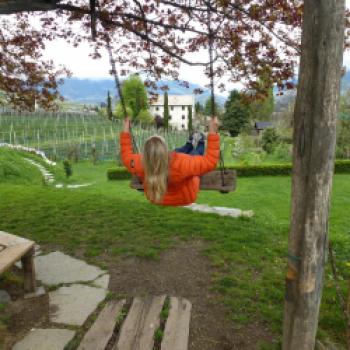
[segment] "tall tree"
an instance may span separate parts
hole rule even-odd
[[[204,108],[202,104],[200,102],[196,102],[195,105],[195,112],[196,114],[201,113],[205,112],[204,111]]]
[[[204,107],[204,114],[208,116],[211,116],[212,114],[212,101],[210,97],[206,100]],[[222,109],[217,102],[215,102],[215,107],[214,109],[218,115],[219,114],[222,112]]]
[[[283,335],[283,350],[307,350],[314,349],[323,284],[324,270],[327,257],[329,208],[334,165],[334,155],[336,136],[336,123],[344,41],[344,24],[345,0],[305,0],[302,41],[302,51],[294,119],[294,133],[291,224],[289,240]]]
[[[148,124],[153,122],[153,118],[148,110],[149,107],[147,91],[145,86],[138,74],[133,74],[127,79],[123,82],[121,91],[126,108],[127,114],[135,121]],[[121,100],[116,107],[116,116],[121,119],[125,117],[123,107],[122,109]]]
[[[223,114],[222,120],[223,126],[226,130],[228,130],[231,136],[235,136],[239,135],[244,128],[249,124],[250,109],[249,106],[245,100],[237,90],[232,90],[225,104],[225,110]]]
[[[191,134],[193,130],[193,119],[192,106],[188,106],[188,130]]]
[[[168,94],[166,90],[164,93],[163,110],[163,119],[164,127],[167,131],[169,128],[169,109],[168,98]]]
[[[108,90],[107,99],[107,111],[108,119],[112,120],[113,119],[112,104],[110,93]]]
[[[275,106],[273,88],[271,87],[266,90],[266,95],[262,95],[259,99],[256,99],[252,101],[250,106],[251,110],[251,118],[255,121],[270,121]]]

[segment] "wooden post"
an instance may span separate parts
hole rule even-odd
[[[283,350],[310,350],[314,349],[323,284],[324,268],[327,257],[329,204],[332,184],[336,135],[336,122],[342,63],[344,34],[345,0],[305,0],[301,59],[299,75],[299,83],[294,116],[294,143],[292,193],[291,226],[290,230],[283,330]]]
[[[26,293],[34,293],[36,290],[36,278],[35,274],[34,255],[34,247],[24,256],[23,256],[21,260],[23,268],[24,276],[24,288]]]

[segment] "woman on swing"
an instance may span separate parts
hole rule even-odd
[[[159,136],[153,136],[147,139],[144,145],[144,149],[143,154],[137,154],[133,153],[132,139],[130,132],[130,118],[124,119],[124,129],[120,136],[121,160],[130,173],[139,177],[143,181],[146,198],[153,203],[168,206],[182,206],[191,204],[196,200],[199,189],[200,181],[200,176],[215,169],[220,156],[220,137],[217,132],[218,126],[218,121],[216,117],[210,119],[209,128],[209,132],[207,140],[207,149],[204,156],[204,137],[198,138],[196,134],[182,147],[177,149],[173,152],[169,152],[167,145],[163,138]]]

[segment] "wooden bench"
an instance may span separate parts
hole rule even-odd
[[[34,242],[5,232],[0,231],[0,275],[2,274],[10,268],[19,260],[21,260],[23,268],[24,276],[24,286],[25,292],[30,293],[34,293],[36,290],[36,284],[34,262]]]
[[[187,300],[183,298],[171,297],[167,299],[165,295],[159,296],[138,297],[134,298],[130,308],[127,307],[126,300],[113,300],[108,302],[102,310],[93,325],[87,332],[79,345],[78,350],[102,350],[106,349],[119,350],[153,350],[156,342],[158,341],[157,349],[166,350],[188,350],[189,330],[191,311],[191,303]]]

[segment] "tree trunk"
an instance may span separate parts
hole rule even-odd
[[[332,184],[336,135],[336,121],[340,87],[344,33],[345,0],[305,0],[304,18],[302,40],[302,52],[299,75],[299,84],[294,116],[294,142],[291,221],[287,270],[283,334],[283,350],[310,350],[314,349],[323,284],[324,268],[327,257],[329,204]]]

